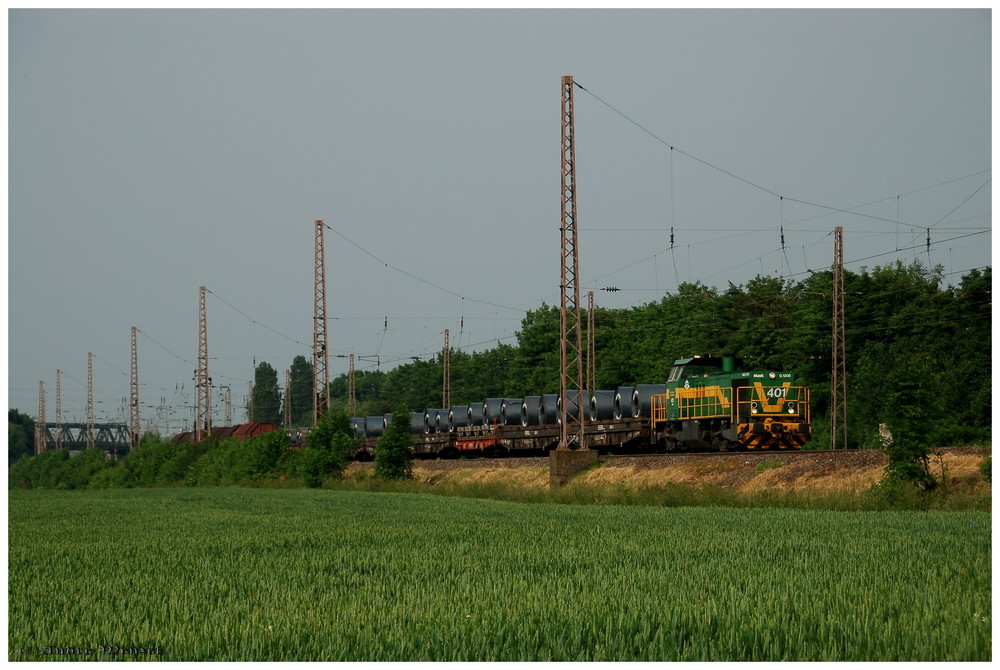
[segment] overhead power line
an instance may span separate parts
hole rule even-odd
[[[384,266],[408,277],[456,297],[478,303],[513,311],[524,312],[525,310],[489,301],[464,296],[456,292],[408,272],[385,261],[336,230],[328,224],[323,225],[336,235]]]
[[[884,217],[867,214],[851,209],[847,209],[782,195],[760,184],[745,178],[710,162],[681,149],[662,138],[608,102],[591,91],[578,84],[580,89],[586,92],[596,100],[661,144],[669,148],[672,152],[676,151],[690,159],[771,196],[799,204],[878,221],[922,229],[927,226],[919,226]],[[957,206],[937,223],[939,223],[973,196],[971,196]],[[936,186],[951,183],[968,177],[942,182]],[[934,186],[914,190],[907,194],[912,194]],[[982,171],[969,176],[981,174],[986,171]],[[976,192],[981,189],[987,184],[983,184]]]

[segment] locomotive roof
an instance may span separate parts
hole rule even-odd
[[[686,365],[693,362],[704,365],[722,365],[723,357],[713,356],[694,356],[694,357],[679,359],[675,360],[674,365]],[[737,366],[742,366],[743,360],[734,356],[732,357],[736,362]]]

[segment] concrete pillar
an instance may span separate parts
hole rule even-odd
[[[584,449],[577,450],[565,449],[556,449],[549,452],[550,488],[563,485],[576,475],[585,470],[598,461],[598,450]]]

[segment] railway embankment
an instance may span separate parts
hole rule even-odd
[[[881,480],[887,457],[878,450],[851,450],[847,451],[750,452],[707,454],[678,454],[615,456],[602,456],[598,464],[577,476],[575,482],[593,485],[644,488],[671,485],[693,487],[711,486],[727,488],[746,493],[769,491],[812,492],[826,494],[864,491]],[[541,489],[549,486],[548,458],[469,459],[416,461],[413,466],[414,479],[432,485],[446,484],[452,486],[494,484]],[[932,475],[954,489],[975,490],[991,487],[984,480],[980,469],[984,457],[992,451],[987,447],[952,447],[933,450],[930,463]],[[371,464],[354,463],[348,469],[347,476],[364,477]]]

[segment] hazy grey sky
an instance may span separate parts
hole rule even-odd
[[[329,337],[333,353],[377,357],[382,369],[439,351],[448,327],[453,345],[470,351],[513,340],[525,310],[559,302],[560,77],[571,74],[586,91],[575,91],[581,282],[585,290],[617,285],[619,293],[597,292],[598,306],[642,305],[691,280],[722,288],[765,274],[798,278],[832,264],[832,228],[843,225],[849,269],[915,259],[942,265],[954,284],[966,270],[991,265],[991,11],[897,10],[367,11],[13,10],[9,12],[9,406],[36,415],[39,380],[46,384],[48,419],[54,421],[56,369],[61,369],[63,421],[85,421],[87,352],[93,352],[98,420],[127,420],[130,327],[137,326],[143,419],[170,433],[191,425],[200,285],[207,285],[210,375],[242,404],[255,362],[268,361],[282,375],[296,353],[309,357],[312,333],[314,220],[326,220]],[[347,358],[333,358],[331,376],[347,371]],[[222,418],[221,391],[213,395],[216,422]]]

